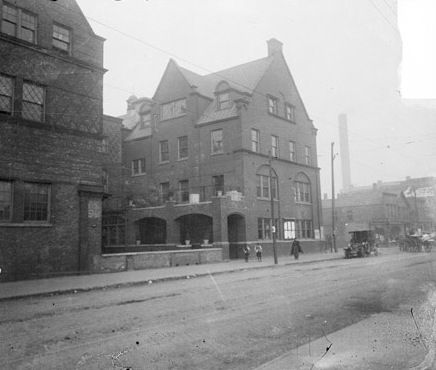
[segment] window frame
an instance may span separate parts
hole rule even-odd
[[[113,214],[109,213],[102,216],[102,247],[108,247],[120,245],[125,245],[126,241],[126,219],[124,215],[120,214]],[[111,235],[110,229],[115,231],[115,237],[116,243],[114,244],[110,242],[112,240]],[[108,222],[108,219],[112,220],[116,218],[116,222]]]
[[[296,150],[296,142],[291,140],[289,140],[289,160],[295,162],[297,161]]]
[[[251,150],[254,152],[259,153],[260,151],[260,130],[258,129],[252,128],[251,131]],[[253,135],[254,133],[255,137],[253,137]]]
[[[279,100],[278,98],[271,95],[267,95],[267,103],[268,113],[275,116],[279,116],[278,115],[279,109],[278,111]]]
[[[284,219],[283,222],[283,239],[286,240],[290,240],[295,238],[296,236],[296,223],[295,219]]]
[[[186,102],[187,104],[187,99],[185,98],[180,98],[182,99],[177,99],[160,105],[160,120],[161,122],[177,118],[186,115],[187,109]],[[181,104],[180,105],[180,110],[179,108],[176,112],[177,104],[178,103],[183,103]],[[168,107],[170,111],[164,113],[166,107]]]
[[[21,117],[26,120],[43,123],[45,123],[46,116],[45,112],[46,106],[46,87],[40,84],[27,80],[23,80],[22,88],[21,101]],[[42,105],[37,102],[32,101],[28,100],[25,100],[24,96],[25,92],[25,86],[27,85],[32,86],[36,88],[40,88],[42,91]],[[33,117],[25,117],[25,103],[30,105],[33,106],[39,106],[41,110],[41,118],[40,120],[32,118]]]
[[[190,192],[189,189],[189,180],[180,180],[178,181],[179,201],[182,203],[188,203],[189,201]]]
[[[185,160],[188,158],[189,154],[188,136],[186,135],[178,137],[178,160]],[[181,145],[182,139],[186,140],[186,146],[185,148],[181,147]],[[181,155],[182,151],[182,149],[185,149],[186,153],[185,157]]]
[[[311,183],[307,181],[300,180],[296,180],[294,183],[295,187],[295,202],[298,203],[308,204],[312,204],[312,194]]]
[[[2,190],[0,185],[0,204],[2,208],[8,206],[9,208],[7,212],[8,212],[8,217],[1,217],[2,212],[0,212],[0,223],[4,223],[11,222],[13,216],[14,206],[14,185],[13,181],[9,180],[0,179],[0,184],[5,183],[9,185],[9,190]],[[9,195],[9,199],[4,200],[2,194],[6,194],[7,192]]]
[[[210,131],[211,149],[211,154],[213,155],[222,154],[224,153],[223,142],[224,135],[223,134],[223,129],[221,128],[219,129],[212,130]],[[215,140],[214,135],[214,134],[219,133],[220,133],[220,140]],[[220,144],[216,146],[218,148],[216,149],[215,150],[215,143],[220,143]]]
[[[10,96],[2,93],[0,89],[0,98],[5,97],[5,98],[10,100],[10,112],[6,111],[0,110],[0,114],[13,115],[14,115],[14,108],[15,88],[15,78],[11,76],[1,73],[0,74],[0,78],[2,78],[9,79],[11,84],[10,87],[11,91],[11,95]]]
[[[7,2],[3,2],[2,9],[2,15],[1,19],[0,32],[5,35],[15,38],[30,44],[37,45],[38,31],[38,17],[36,13],[31,12],[26,9],[13,5]],[[16,22],[12,23],[9,19],[5,18],[5,8],[8,7],[15,10],[16,14]],[[23,20],[23,14],[32,17],[34,21],[34,30],[26,26]],[[14,35],[3,31],[3,24],[5,23],[14,24]],[[22,35],[24,34],[23,30],[34,32],[33,33],[32,41],[30,41]]]
[[[285,110],[284,114],[285,118],[287,121],[295,123],[295,106],[289,103],[285,103]]]
[[[134,159],[131,162],[131,176],[140,176],[146,174],[146,162],[145,157],[140,158]]]
[[[169,141],[167,140],[162,140],[160,141],[159,142],[159,163],[168,163],[169,161],[170,152],[169,145]],[[166,145],[166,150],[162,150],[164,149],[164,145]],[[164,160],[164,156],[165,154],[165,158]]]
[[[310,146],[306,145],[305,146],[305,164],[307,165],[311,165],[312,163],[311,149]]]
[[[159,184],[159,191],[162,201],[166,201],[170,200],[170,184],[167,180],[167,182],[163,182]]]
[[[271,135],[271,156],[274,158],[279,158],[280,154],[280,152],[279,137],[276,135]]]
[[[272,195],[274,200],[278,200],[278,180],[276,176],[273,176],[270,181],[270,175],[256,174],[257,178],[256,193],[258,199],[270,200]],[[270,182],[274,183],[272,188]]]
[[[52,191],[50,183],[28,182],[24,182],[23,185],[23,223],[49,223],[51,216],[51,191]],[[30,219],[25,216],[29,212],[26,208],[26,204],[27,202],[26,197],[32,195],[32,193],[26,193],[26,185],[35,185],[40,186],[45,185],[47,190],[47,195],[46,193],[47,200],[45,209],[46,215],[46,219]],[[32,209],[32,202],[30,202],[30,207],[30,213],[32,212],[31,207]],[[33,202],[34,204],[39,202]]]
[[[217,175],[212,176],[212,180],[213,194],[214,196],[218,196],[218,192],[221,191],[223,195],[224,193],[224,175],[223,174]]]
[[[57,50],[70,54],[72,49],[72,29],[56,22],[54,22],[52,26],[52,47],[56,49]],[[56,27],[63,31],[67,31],[68,33],[68,42],[65,41],[61,38],[55,37],[55,27]],[[67,49],[59,46],[54,42],[56,42],[62,45],[62,44],[66,44],[68,48]],[[63,36],[63,34],[59,32],[57,33]]]
[[[232,101],[230,97],[230,93],[228,92],[222,92],[217,94],[217,110],[221,110],[228,109],[232,107]],[[227,99],[222,99],[223,96],[227,97],[225,98]]]

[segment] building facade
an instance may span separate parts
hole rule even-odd
[[[126,244],[215,246],[223,248],[225,258],[237,258],[244,243],[262,242],[266,254],[271,253],[274,229],[279,251],[288,252],[290,239],[296,237],[303,239],[308,248],[319,248],[321,223],[319,172],[317,165],[316,130],[304,106],[282,52],[282,43],[272,38],[268,43],[268,55],[264,58],[208,75],[202,76],[179,66],[174,60],[170,61],[152,99],[129,97],[127,114],[123,118],[128,129],[123,144],[123,167],[127,172],[125,186],[128,202]]]
[[[56,275],[89,270],[94,255],[101,253],[101,216],[103,189],[102,163],[104,155],[102,117],[103,40],[93,32],[77,4],[74,0],[48,1],[16,0],[12,1],[0,1],[0,62],[0,265],[2,272],[0,279],[7,280]]]

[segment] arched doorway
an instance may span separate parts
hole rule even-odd
[[[229,253],[229,257],[232,259],[243,258],[242,248],[246,240],[246,228],[245,219],[243,215],[237,214],[232,214],[227,217],[228,229]]]
[[[166,220],[154,217],[146,217],[135,222],[137,230],[137,240],[139,240],[141,244],[166,244]]]
[[[195,247],[199,247],[207,239],[209,243],[213,243],[213,221],[212,217],[206,215],[200,214],[190,214],[181,216],[175,220],[179,226],[179,240],[182,245],[185,241],[189,240],[190,244]]]

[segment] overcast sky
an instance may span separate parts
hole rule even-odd
[[[132,95],[152,97],[170,57],[174,59],[182,66],[202,75],[267,56],[266,40],[275,37],[284,43],[284,54],[310,116],[318,130],[318,148],[322,190],[330,195],[330,143],[334,141],[339,155],[335,162],[337,189],[341,189],[340,156],[337,117],[341,112],[348,115],[352,183],[356,185],[368,185],[378,180],[389,181],[402,179],[408,176],[416,177],[436,175],[436,102],[428,100],[436,98],[436,0],[398,0],[400,32],[398,32],[395,0],[182,0],[77,0],[96,33],[105,38],[105,67],[110,71],[105,74],[104,95],[104,113],[117,116],[125,113],[127,97]],[[420,98],[419,104],[403,98]]]

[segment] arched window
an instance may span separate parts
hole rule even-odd
[[[278,200],[278,185],[277,176],[273,168],[272,175],[270,179],[270,175],[269,166],[265,165],[259,168],[256,174],[257,188],[257,198],[264,199],[271,199],[271,195],[275,200]]]
[[[294,198],[296,203],[311,203],[312,201],[311,190],[311,186],[309,178],[304,174],[300,172],[294,182],[295,190]]]

